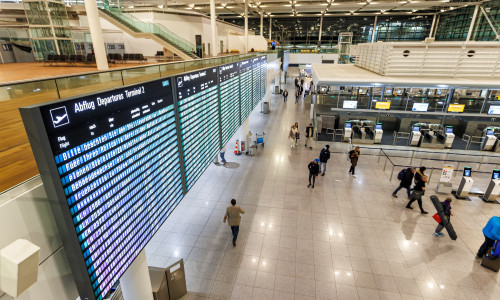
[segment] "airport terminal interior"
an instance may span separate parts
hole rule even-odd
[[[500,111],[500,0],[195,0],[0,0],[0,245],[0,300],[18,300],[319,299],[500,299]]]

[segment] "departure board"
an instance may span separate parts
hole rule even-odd
[[[265,56],[261,56],[260,59],[260,82],[261,80],[260,89],[260,98],[261,100],[264,96],[265,98],[267,83],[267,57]]]
[[[239,72],[236,62],[219,67],[219,87],[221,118],[222,145],[226,144],[240,126],[240,102],[238,88],[239,90]]]
[[[261,86],[260,88],[261,83],[260,76],[261,78],[260,69],[260,58],[258,57],[254,57],[256,58],[252,58],[252,85],[253,89],[252,94],[252,109],[256,107],[258,103],[261,99]]]
[[[179,152],[171,80],[164,79],[89,96],[43,104],[20,109],[35,157],[63,240],[78,290],[82,299],[103,299],[131,264],[183,197]]]
[[[241,112],[240,117],[242,124],[246,120],[253,108],[252,87],[252,60],[246,60],[238,63],[239,67],[239,84]]]
[[[177,94],[183,157],[183,161],[185,173],[186,187],[188,191],[209,165],[217,153],[220,149],[218,93],[217,74],[217,68],[210,68],[176,77]]]

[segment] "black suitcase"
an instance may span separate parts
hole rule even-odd
[[[489,248],[486,255],[484,255],[481,261],[481,265],[493,271],[498,272],[500,268],[500,258],[490,256],[491,248]]]
[[[449,235],[452,240],[456,240],[457,239],[457,235],[451,223],[447,219],[444,215],[444,210],[440,201],[438,197],[434,195],[433,194],[430,198],[433,204],[437,211],[437,212],[441,219],[443,224]]]

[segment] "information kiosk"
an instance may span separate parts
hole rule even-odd
[[[383,134],[382,123],[377,123],[375,128],[374,143],[379,144],[381,143],[381,141]]]
[[[445,133],[444,138],[445,136],[444,143],[444,147],[447,148],[451,148],[454,140],[455,136],[453,132],[453,126],[446,126],[445,131]]]
[[[464,167],[463,175],[456,194],[460,198],[464,198],[468,197],[471,188],[473,184],[473,179],[471,178],[472,168],[470,167]]]
[[[482,150],[486,150],[488,151],[492,150],[494,145],[495,145],[496,140],[496,136],[494,134],[494,129],[492,128],[487,128],[485,129],[484,130],[485,134],[482,146]]]
[[[492,171],[492,178],[490,182],[483,198],[484,201],[489,202],[494,202],[499,194],[500,194],[500,169],[496,169]]]
[[[410,146],[418,146],[421,138],[420,126],[418,124],[414,124],[416,125],[413,125],[412,130],[410,137]]]
[[[352,131],[352,125],[350,121],[346,121],[345,124],[344,131],[344,135],[343,140],[344,142],[349,141],[350,137],[351,139]]]

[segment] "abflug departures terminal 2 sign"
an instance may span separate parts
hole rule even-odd
[[[169,78],[89,96],[49,103],[20,109],[30,141],[69,259],[77,286],[81,297],[101,300],[109,292],[182,198],[182,179],[179,167],[179,152],[171,83]]]

